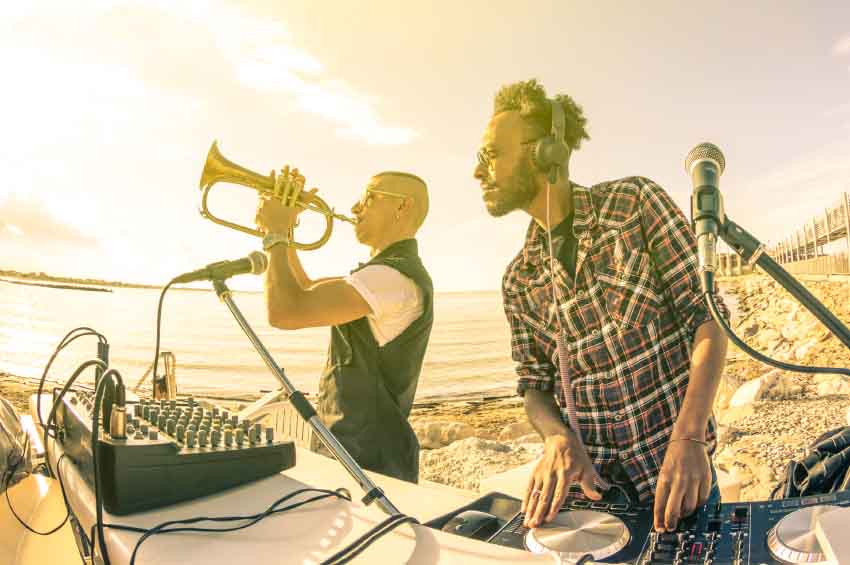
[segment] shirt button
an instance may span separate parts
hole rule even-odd
[[[616,413],[614,418],[615,418],[616,421],[622,421],[624,417],[624,412],[625,411],[621,410]]]
[[[619,455],[619,459],[623,461],[625,461],[629,459],[629,457],[628,453],[624,452],[620,452]]]
[[[584,298],[585,294],[585,291],[581,290],[579,290],[576,295],[578,299],[579,298]]]
[[[598,329],[594,329],[591,333],[592,337],[597,337],[600,335],[600,331]]]

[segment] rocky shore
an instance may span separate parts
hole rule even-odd
[[[762,500],[768,497],[791,459],[801,457],[815,438],[829,429],[850,424],[850,379],[837,375],[810,375],[773,369],[751,359],[731,344],[714,412],[720,425],[716,465],[740,482],[740,500]],[[502,395],[424,400],[417,403],[410,418],[421,444],[420,478],[476,491],[482,479],[539,458],[543,448],[539,438],[526,421],[521,399],[510,394]],[[725,280],[725,292],[736,296],[739,305],[732,329],[752,347],[781,361],[809,365],[850,368],[850,352],[777,284],[765,276],[754,275]],[[807,282],[806,287],[840,319],[850,325],[850,284],[833,282]],[[28,396],[35,390],[32,382],[0,372],[0,394],[25,411]]]

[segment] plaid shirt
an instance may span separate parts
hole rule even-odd
[[[559,291],[561,319],[566,338],[568,367],[581,437],[593,461],[603,477],[610,477],[608,466],[617,461],[633,483],[642,501],[651,500],[673,426],[682,404],[689,381],[691,346],[697,328],[712,318],[701,294],[695,238],[685,217],[666,192],[647,178],[631,177],[586,188],[571,184],[575,215],[573,230],[579,244],[574,281],[559,262],[554,260],[555,282]],[[569,422],[558,368],[556,307],[553,299],[547,233],[532,219],[522,250],[507,267],[502,286],[504,308],[511,330],[512,359],[517,363],[519,395],[530,389],[555,393],[563,421]],[[706,440],[715,448],[715,424],[712,416],[708,424]],[[728,311],[718,295],[718,307],[728,320]]]

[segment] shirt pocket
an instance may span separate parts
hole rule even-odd
[[[604,290],[605,305],[609,315],[620,327],[641,328],[657,320],[659,314],[660,300],[656,291],[651,259],[648,253],[633,248],[623,253],[621,261],[615,261],[611,266],[611,276],[605,277]]]

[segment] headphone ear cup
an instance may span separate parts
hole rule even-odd
[[[556,139],[550,135],[539,140],[535,146],[532,155],[535,167],[541,172],[548,173],[553,166],[560,166],[569,158],[569,150],[566,144],[561,140]]]

